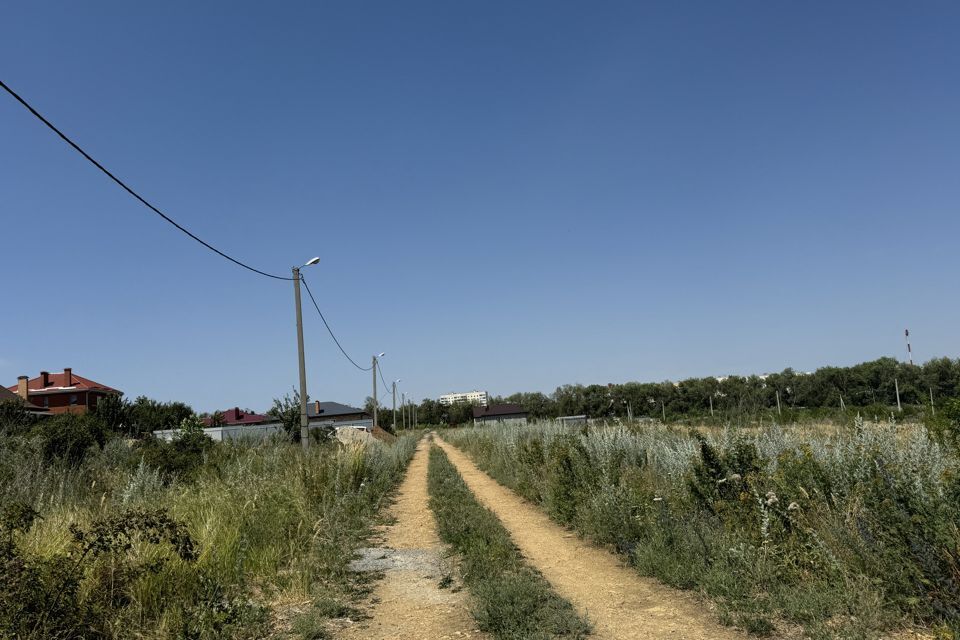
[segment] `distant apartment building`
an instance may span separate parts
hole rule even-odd
[[[470,391],[472,392],[446,394],[439,397],[440,404],[447,406],[459,403],[465,403],[474,404],[486,407],[489,403],[489,394],[485,391]]]

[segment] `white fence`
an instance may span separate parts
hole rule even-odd
[[[266,439],[276,434],[284,434],[284,429],[282,423],[272,423],[257,425],[238,425],[204,428],[202,431],[213,440],[217,441],[247,439]],[[153,431],[153,435],[158,438],[169,441],[174,440],[180,433],[180,429]]]
[[[284,428],[281,422],[257,425],[236,425],[206,428],[201,431],[215,441],[246,439],[258,439],[263,440],[275,435],[284,433]],[[372,432],[373,426],[372,419],[339,422],[333,421],[314,421],[310,423],[310,428],[325,427],[333,427],[338,430],[343,429],[353,429],[361,431]],[[155,437],[168,441],[174,440],[181,431],[177,429],[152,431]]]

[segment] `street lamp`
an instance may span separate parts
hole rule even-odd
[[[399,382],[401,382],[401,378],[393,381],[392,385],[393,407],[393,417],[392,428],[395,433],[396,430],[396,387]]]
[[[372,377],[373,387],[373,424],[374,430],[378,425],[378,406],[377,393],[378,389],[377,372],[378,360],[386,355],[382,352],[372,356],[372,371],[373,379]]]
[[[314,257],[301,266],[292,268],[295,295],[296,320],[298,349],[300,394],[300,424],[301,442],[304,449],[308,448],[308,431],[307,398],[305,364],[300,285],[301,280],[300,269],[304,267],[316,265],[320,261],[320,257]]]

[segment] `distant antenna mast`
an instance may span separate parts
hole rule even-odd
[[[905,329],[905,337],[908,357],[910,365],[913,365],[912,354],[909,333],[909,329]]]

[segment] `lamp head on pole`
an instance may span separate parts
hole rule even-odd
[[[308,261],[303,265],[304,267],[308,266],[312,266],[318,264],[320,260],[319,256],[313,258]]]
[[[381,358],[385,356],[385,352],[381,352],[374,357],[379,358]]]

